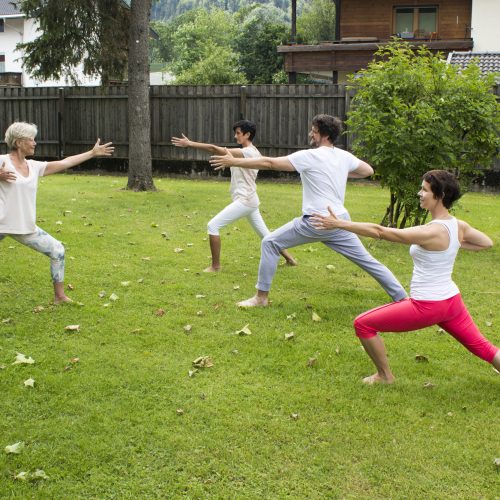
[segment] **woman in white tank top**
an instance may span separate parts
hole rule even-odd
[[[359,223],[337,218],[331,210],[329,216],[315,215],[311,220],[318,229],[340,228],[363,236],[411,245],[410,254],[415,262],[410,288],[410,298],[373,309],[358,316],[354,322],[355,332],[377,369],[376,373],[362,380],[366,383],[394,383],[394,376],[390,370],[384,344],[377,332],[399,332],[415,330],[437,324],[460,342],[471,352],[500,370],[500,349],[492,344],[482,335],[470,316],[463,302],[458,288],[452,280],[453,265],[459,248],[476,251],[490,248],[493,244],[490,238],[467,223],[450,216],[449,209],[460,196],[459,185],[452,174],[443,170],[433,170],[424,174],[421,189],[418,194],[421,208],[428,210],[433,220],[426,225],[402,229],[390,228],[370,223]]]

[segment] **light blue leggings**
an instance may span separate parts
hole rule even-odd
[[[64,281],[65,251],[64,247],[61,242],[54,238],[37,226],[36,227],[35,232],[28,234],[0,234],[0,241],[9,236],[20,243],[48,256],[52,260],[50,265],[52,280],[55,283],[60,283]]]

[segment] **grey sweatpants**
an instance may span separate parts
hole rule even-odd
[[[292,248],[296,246],[309,243],[320,242],[349,259],[367,272],[380,283],[382,287],[395,302],[407,297],[405,290],[389,269],[372,257],[355,234],[341,229],[327,230],[322,230],[314,228],[307,217],[298,217],[269,234],[262,240],[257,289],[263,291],[269,291],[280,257],[280,250]],[[345,214],[339,217],[349,221],[349,215]]]

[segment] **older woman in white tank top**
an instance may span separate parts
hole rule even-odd
[[[410,288],[410,298],[373,309],[358,316],[354,322],[355,331],[365,349],[377,368],[377,373],[362,380],[367,384],[380,383],[394,383],[394,376],[390,369],[384,344],[377,332],[399,332],[416,330],[437,324],[454,337],[475,355],[492,364],[500,371],[500,349],[489,342],[479,331],[463,302],[458,288],[452,279],[453,267],[459,248],[475,251],[489,249],[493,245],[490,238],[465,222],[452,217],[448,211],[461,194],[457,181],[451,173],[441,170],[434,170],[425,173],[419,194],[420,206],[430,212],[433,221],[425,225],[403,229],[390,228],[370,223],[359,223],[337,218],[330,208],[328,216],[317,215],[312,218],[315,226],[320,229],[338,228],[373,238],[411,245],[410,254],[415,262]]]

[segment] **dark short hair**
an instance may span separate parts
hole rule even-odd
[[[233,124],[233,131],[236,131],[237,128],[240,128],[241,132],[244,133],[248,133],[250,134],[249,139],[251,142],[255,136],[256,132],[256,124],[248,120],[239,120]]]
[[[336,117],[330,115],[324,114],[319,114],[314,117],[312,121],[312,125],[317,128],[319,133],[321,137],[328,137],[333,145],[342,131],[342,123],[340,119]]]
[[[461,197],[461,193],[459,183],[453,174],[444,170],[432,170],[427,172],[423,176],[423,180],[429,183],[430,187],[435,199],[441,199],[445,208],[450,209],[453,203]]]

